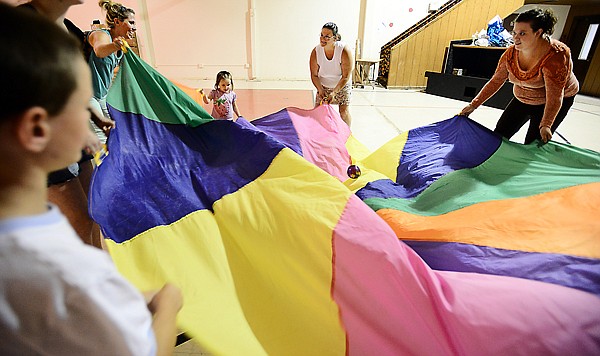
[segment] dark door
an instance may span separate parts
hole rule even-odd
[[[591,16],[578,16],[573,19],[573,23],[567,43],[570,48],[573,62],[573,71],[582,87],[589,67],[600,38],[600,15],[595,15]],[[594,29],[594,25],[597,25],[595,36],[588,39],[588,54],[580,58],[589,31]]]

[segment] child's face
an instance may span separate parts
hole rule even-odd
[[[62,111],[53,117],[48,118],[51,128],[51,138],[47,148],[47,155],[49,163],[56,164],[57,169],[78,161],[81,157],[81,151],[84,147],[91,132],[89,125],[90,113],[88,109],[90,99],[92,95],[91,75],[87,65],[82,59],[77,58],[73,67],[78,83],[77,87],[68,100]]]
[[[218,88],[221,92],[226,93],[230,91],[231,89],[231,80],[229,79],[221,79],[219,82]]]

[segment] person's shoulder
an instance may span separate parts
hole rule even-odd
[[[108,29],[104,28],[96,28],[89,30],[88,30],[84,32],[90,34],[95,33],[103,33],[109,35],[110,35],[110,31]]]
[[[564,67],[567,66],[570,61],[570,55],[571,57],[570,49],[563,43],[554,39],[550,39],[550,48],[547,54],[542,61],[541,67],[546,69],[547,71],[552,72],[559,70]]]
[[[554,55],[565,56],[570,56],[570,50],[568,46],[560,41],[555,39],[551,39],[550,42],[550,50]]]
[[[34,218],[24,217],[0,224],[0,286],[11,286],[1,293],[11,293],[10,302],[4,306],[12,310],[16,321],[25,326],[18,331],[25,341],[40,329],[32,330],[26,326],[39,324],[43,318],[57,321],[53,326],[53,332],[44,334],[43,338],[35,335],[34,340],[42,342],[48,350],[70,350],[72,354],[84,354],[78,348],[89,348],[92,343],[88,345],[70,344],[63,336],[89,333],[85,326],[94,325],[100,343],[111,339],[115,345],[107,345],[121,353],[132,336],[141,341],[136,344],[142,347],[147,341],[147,331],[151,323],[151,319],[142,296],[119,273],[106,252],[82,243],[64,217],[55,208],[48,213]],[[134,323],[125,319],[131,317],[132,307],[142,322]],[[114,340],[119,333],[124,334],[124,340]],[[122,332],[134,328],[140,331]]]
[[[82,274],[93,273],[101,274],[111,269],[112,264],[106,252],[83,244],[64,216],[60,213],[56,207],[52,207],[48,212],[37,216],[16,218],[5,222],[0,226],[0,234],[2,238],[0,245],[3,254],[17,264],[25,264],[31,266],[42,266],[38,268],[32,268],[18,272],[24,274],[55,274],[61,278],[72,278],[71,275],[78,276]]]
[[[107,37],[111,38],[110,32],[106,29],[92,29],[94,30],[86,31],[85,34],[87,38],[99,36],[109,36]]]
[[[117,273],[115,268],[106,252],[82,243],[69,226],[58,226],[43,232],[34,230],[24,231],[27,236],[15,237],[12,247],[12,258],[20,264],[26,264],[32,267],[22,273],[31,275],[22,278],[34,278],[36,274],[42,278],[51,278],[64,281],[68,285],[82,285],[84,289],[91,283],[112,273]]]
[[[73,291],[75,295],[84,294],[91,283],[97,283],[99,279],[116,272],[116,269],[105,252],[83,244],[77,236],[64,217],[60,216],[57,221],[52,212],[34,220],[34,219],[23,218],[34,225],[26,227],[17,226],[9,231],[1,231],[0,252],[3,257],[0,261],[0,283],[5,283],[7,279],[11,280],[11,293],[17,295],[31,293],[50,298],[60,291]],[[21,223],[16,219],[15,225]]]
[[[77,248],[64,250],[53,249],[45,253],[38,251],[27,256],[19,255],[19,261],[13,261],[14,267],[20,269],[6,278],[7,271],[0,272],[1,278],[0,284],[10,283],[10,288],[5,290],[11,295],[10,302],[3,307],[9,308],[14,315],[15,321],[22,325],[18,332],[18,340],[13,343],[15,347],[25,349],[38,342],[51,354],[59,350],[65,354],[85,354],[104,346],[104,351],[108,354],[128,354],[135,350],[153,349],[153,334],[149,333],[151,325],[151,316],[147,309],[142,296],[120,275],[107,257],[101,256],[102,252],[94,247],[81,246]],[[84,344],[69,341],[87,337],[93,331],[94,337]],[[52,329],[45,329],[47,325],[43,320],[53,320]],[[58,259],[62,259],[65,263],[57,263]],[[31,325],[40,325],[32,330]],[[3,261],[2,268],[6,267]]]
[[[336,41],[336,46],[339,42],[338,48],[339,47],[342,54],[342,55],[347,56],[352,56],[352,49],[348,43],[342,41],[338,41],[337,43]]]

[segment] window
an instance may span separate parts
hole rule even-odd
[[[578,57],[579,60],[588,60],[592,44],[593,44],[595,36],[599,26],[599,24],[590,24],[581,50]]]

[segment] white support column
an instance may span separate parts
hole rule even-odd
[[[247,52],[249,64],[248,73],[248,80],[254,80],[258,78],[258,72],[256,58],[256,46],[255,42],[256,38],[256,23],[255,4],[255,0],[248,0],[248,21],[249,43]]]
[[[155,53],[153,44],[151,27],[149,18],[147,4],[147,0],[137,0],[138,8],[140,13],[136,13],[136,19],[139,23],[142,30],[142,41],[138,40],[138,45],[140,48],[140,56],[148,63],[152,66],[156,67]]]
[[[365,30],[366,23],[366,19],[368,4],[368,0],[360,0],[360,9],[358,27],[358,41],[360,45],[360,48],[357,47],[355,52],[356,58],[354,59],[359,59],[363,57],[364,50]]]

